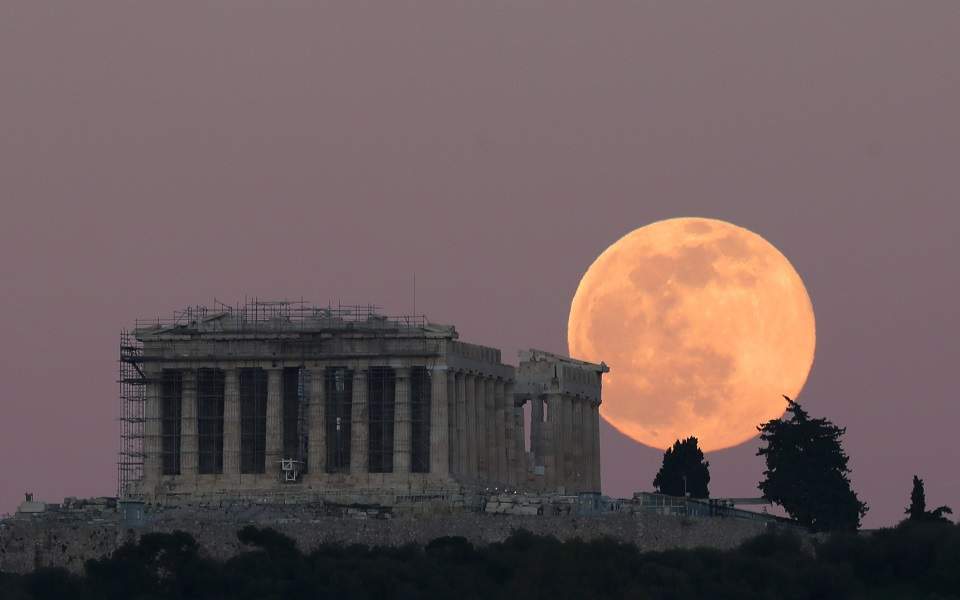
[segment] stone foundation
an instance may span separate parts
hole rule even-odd
[[[487,504],[487,512],[466,512],[449,509],[426,512],[389,512],[381,508],[343,507],[334,515],[330,506],[301,506],[250,505],[225,508],[180,507],[147,514],[146,525],[133,529],[122,524],[117,513],[25,516],[0,521],[0,571],[23,573],[39,567],[62,567],[75,572],[82,571],[85,560],[107,556],[120,545],[145,533],[185,530],[195,537],[206,554],[222,561],[245,549],[237,540],[236,531],[247,525],[273,528],[295,540],[302,550],[308,551],[323,543],[357,544],[395,546],[411,543],[423,544],[442,536],[461,536],[478,545],[502,541],[518,528],[564,540],[610,538],[635,544],[644,551],[701,546],[722,549],[735,547],[749,538],[781,525],[755,520],[713,517],[676,517],[647,512],[611,512],[585,516],[540,504],[519,502]]]

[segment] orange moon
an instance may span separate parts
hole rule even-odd
[[[611,367],[603,382],[602,416],[622,433],[643,444],[664,450],[677,440],[694,434],[705,452],[735,446],[757,435],[756,425],[782,415],[786,407],[782,394],[795,398],[803,388],[813,363],[816,338],[813,308],[803,282],[787,258],[761,236],[724,221],[700,218],[678,218],[657,222],[632,231],[610,246],[594,261],[581,280],[571,304],[568,325],[569,355],[595,362],[604,361]]]

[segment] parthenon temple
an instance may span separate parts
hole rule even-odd
[[[502,362],[499,349],[461,341],[454,326],[432,324],[421,316],[387,317],[370,306],[313,307],[302,302],[249,302],[240,306],[193,307],[175,314],[173,319],[142,321],[121,335],[121,446],[118,478],[119,496],[158,503],[221,498],[333,499],[347,497],[383,502],[402,495],[444,495],[459,490],[528,491],[573,494],[601,491],[599,413],[602,374],[608,367],[537,350],[521,351],[517,367]]]

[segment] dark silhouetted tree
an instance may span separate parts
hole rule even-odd
[[[909,507],[905,510],[905,514],[909,515],[909,519],[914,520],[922,520],[926,515],[926,507],[924,483],[918,476],[914,475]]]
[[[931,511],[926,511],[925,489],[923,480],[914,474],[909,507],[904,511],[908,516],[908,521],[945,522],[951,522],[945,515],[952,514],[952,509],[947,506],[941,506]]]
[[[88,560],[85,565],[88,581],[98,592],[90,597],[105,598],[211,598],[218,588],[216,581],[218,573],[216,564],[200,555],[199,546],[191,535],[183,531],[177,530],[170,533],[145,533],[136,543],[128,542],[119,548],[109,557]]]
[[[665,451],[662,465],[655,478],[653,484],[660,493],[678,496],[683,496],[685,492],[695,498],[709,498],[708,484],[710,480],[709,467],[709,462],[705,461],[703,452],[698,448],[698,441],[696,437],[690,437],[682,441],[677,440],[672,447]]]
[[[849,482],[849,458],[842,448],[841,439],[846,430],[823,418],[811,418],[799,404],[784,395],[788,403],[787,418],[773,419],[758,427],[761,440],[767,444],[756,453],[766,459],[765,479],[758,486],[765,498],[782,506],[793,519],[817,531],[854,530],[859,527],[860,520],[867,510],[867,505],[860,501]]]
[[[929,512],[928,513],[930,520],[943,522],[950,523],[950,520],[944,515],[952,514],[952,510],[949,506],[943,505]]]

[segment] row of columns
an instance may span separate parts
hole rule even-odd
[[[600,492],[599,419],[599,403],[561,393],[552,393],[533,398],[531,412],[531,448],[536,466],[543,467],[543,488],[552,491],[562,488],[567,492]]]
[[[449,472],[464,483],[492,487],[517,487],[525,480],[526,464],[523,443],[523,425],[522,410],[513,402],[513,382],[495,376],[464,370],[449,371],[446,383],[449,419],[447,434],[450,441],[448,458]]]
[[[515,404],[512,381],[464,370],[448,370],[443,366],[431,368],[431,426],[429,432],[429,473],[443,479],[450,475],[467,484],[503,487],[525,487],[527,472],[522,405]],[[543,486],[550,491],[563,487],[567,491],[600,491],[599,415],[597,402],[556,393],[532,398],[531,423],[531,449],[535,465],[543,467]],[[362,474],[368,472],[369,424],[367,368],[353,369],[351,413],[350,474]],[[395,368],[395,393],[393,473],[409,473],[412,467],[412,433],[410,368]],[[327,462],[325,377],[323,368],[313,370],[308,389],[308,465],[311,473],[322,473]],[[180,474],[185,482],[196,476],[198,470],[197,395],[195,371],[183,369],[181,397]],[[224,475],[240,474],[240,418],[238,369],[225,369],[224,374],[224,426],[223,431]],[[267,369],[266,472],[275,472],[282,457],[282,369]],[[148,477],[161,472],[159,384],[154,384],[147,407],[145,468]]]
[[[429,473],[441,478],[448,476],[448,382],[446,366],[429,368],[431,385],[429,445]],[[307,408],[308,438],[307,462],[311,473],[324,473],[327,458],[326,427],[325,368],[311,369]],[[191,481],[198,473],[197,392],[195,371],[191,369],[182,369],[180,445],[180,476],[183,481]],[[361,367],[353,370],[351,410],[350,474],[368,473],[369,416],[367,368]],[[410,367],[394,368],[395,381],[393,459],[393,473],[409,473],[411,469],[412,418],[411,409]],[[224,369],[223,475],[239,475],[241,450],[239,369]],[[267,391],[265,437],[265,458],[267,474],[278,471],[280,458],[293,458],[283,456],[282,408],[283,404],[282,368],[267,368]],[[144,461],[145,475],[148,479],[160,476],[162,468],[160,373],[154,373],[147,385]]]

